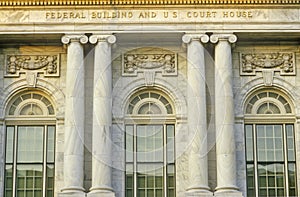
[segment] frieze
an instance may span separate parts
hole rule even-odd
[[[173,53],[166,53],[162,54],[123,54],[122,57],[123,66],[122,67],[122,72],[123,76],[135,76],[140,72],[152,71],[156,72],[160,72],[164,75],[177,75],[177,54]]]
[[[31,72],[40,73],[44,74],[45,77],[58,77],[59,75],[59,55],[55,54],[57,55],[6,55],[6,72],[5,76],[8,77],[19,77],[21,72],[22,73]]]
[[[280,72],[280,75],[295,75],[295,54],[292,52],[271,52],[269,53],[240,53],[240,75],[256,75],[256,72],[261,72],[265,70],[268,70]]]

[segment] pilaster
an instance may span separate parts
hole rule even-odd
[[[236,184],[236,156],[235,149],[234,126],[234,101],[233,97],[232,60],[231,44],[237,41],[237,37],[233,34],[214,34],[210,36],[211,43],[217,43],[215,47],[215,111],[216,141],[217,169],[217,187],[214,196],[242,196],[242,193],[238,191]]]
[[[112,84],[111,51],[111,44],[115,43],[116,39],[115,35],[92,35],[89,39],[91,44],[95,44],[94,71],[93,110],[93,119],[92,162],[92,186],[89,193],[86,195],[89,197],[111,197],[115,196],[111,185],[112,181],[112,174],[111,170],[112,160],[111,156],[112,152],[111,128],[112,124]]]
[[[187,77],[188,84],[187,91],[188,119],[189,141],[190,141],[189,154],[189,186],[187,189],[186,196],[198,197],[199,196],[204,197],[213,196],[213,195],[208,186],[208,168],[207,153],[208,155],[207,146],[207,128],[206,105],[206,88],[205,69],[204,48],[202,43],[206,43],[209,41],[209,37],[205,34],[187,34],[182,37],[183,42],[187,44],[187,68],[188,72]]]
[[[58,195],[60,197],[83,197],[86,195],[83,188],[84,172],[84,108],[84,53],[82,44],[89,42],[87,36],[80,34],[67,34],[61,39],[64,44],[68,44],[67,61],[66,85],[65,117],[65,131],[64,154],[64,187]]]

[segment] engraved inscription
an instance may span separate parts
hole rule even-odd
[[[240,74],[243,75],[255,75],[257,71],[258,72],[265,70],[279,71],[281,75],[295,75],[295,60],[294,53],[288,52],[277,52],[275,53],[241,53],[240,56]]]
[[[123,75],[132,76],[136,76],[138,72],[142,72],[150,70],[153,70],[157,72],[161,72],[164,75],[176,75],[177,73],[177,59],[176,54],[170,54],[172,53],[168,54],[124,54],[122,59],[123,63]]]
[[[59,76],[59,74],[58,55],[6,55],[6,76],[9,77],[17,77],[22,73],[26,73],[26,71],[34,71],[37,73],[43,73],[45,77],[55,76]]]
[[[92,21],[99,19],[129,19],[133,20],[146,19],[151,19],[156,20],[164,18],[165,19],[209,19],[213,18],[226,19],[248,19],[253,17],[253,12],[250,10],[199,10],[186,10],[178,11],[180,10],[169,11],[155,10],[151,11],[147,11],[129,10],[131,11],[123,10],[100,10],[94,11],[49,11],[45,12],[45,19],[49,21],[50,20],[67,20],[78,21],[82,20],[84,21],[88,19]]]

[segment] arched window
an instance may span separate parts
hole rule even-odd
[[[126,133],[125,138],[126,160],[126,197],[154,197],[175,197],[175,151],[174,138],[175,134],[174,115],[174,110],[169,97],[161,92],[152,90],[143,90],[131,96],[128,103],[127,112]]]
[[[297,196],[296,181],[296,163],[294,129],[294,120],[292,117],[294,116],[292,104],[287,96],[276,90],[272,89],[264,89],[257,91],[248,98],[245,104],[245,131],[246,153],[247,177],[247,197],[259,197],[266,196],[271,197],[278,196]]]
[[[6,116],[5,120],[6,126],[6,135],[5,166],[5,181],[4,197],[54,197],[54,169],[55,147],[55,109],[49,98],[45,95],[37,91],[26,90],[13,96],[8,103],[6,110]]]

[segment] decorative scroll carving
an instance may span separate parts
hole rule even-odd
[[[177,75],[177,55],[173,53],[174,54],[170,53],[166,54],[123,54],[122,60],[123,64],[123,75],[126,76],[136,76],[138,72],[143,72],[151,70],[155,72],[160,72],[164,75]]]
[[[275,53],[240,53],[240,74],[243,75],[256,75],[256,72],[261,72],[264,70],[280,71],[280,75],[295,75],[295,58],[294,53],[290,52],[279,52]]]
[[[17,77],[22,73],[26,73],[27,71],[39,73],[43,73],[45,77],[48,77],[59,76],[59,55],[6,55],[6,77]]]

